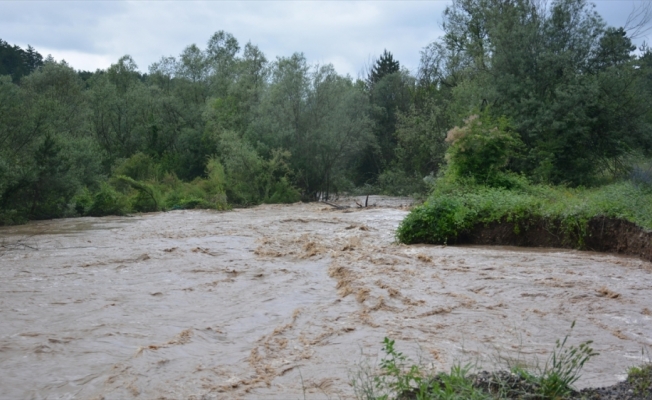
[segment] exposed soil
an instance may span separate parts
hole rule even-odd
[[[461,244],[494,245],[506,245],[528,247],[566,248],[581,248],[587,250],[637,256],[645,260],[652,261],[652,231],[648,231],[628,221],[614,218],[597,217],[589,221],[586,236],[581,241],[578,232],[568,231],[560,227],[560,223],[543,220],[530,221],[526,224],[516,224],[512,222],[496,222],[488,224],[478,224],[470,232],[466,232],[451,242]]]
[[[578,387],[613,385],[623,379],[628,367],[645,362],[640,349],[652,347],[652,264],[637,257],[559,249],[469,246],[397,245],[394,230],[408,212],[406,199],[369,198],[370,207],[340,209],[322,204],[269,205],[227,212],[177,211],[126,217],[85,218],[37,222],[22,226],[0,228],[0,398],[169,399],[282,399],[351,398],[350,373],[359,369],[361,362],[376,363],[385,336],[395,339],[397,348],[416,361],[421,357],[439,371],[448,370],[454,362],[474,361],[485,370],[500,370],[507,364],[542,362],[576,320],[570,344],[593,340],[598,355],[586,365]]]

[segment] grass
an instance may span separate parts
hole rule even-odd
[[[385,338],[383,342],[383,351],[386,355],[380,360],[379,371],[375,371],[368,363],[364,362],[353,373],[351,381],[356,398],[367,400],[384,400],[395,399],[399,400],[416,399],[423,400],[432,399],[461,400],[465,399],[476,400],[494,399],[490,395],[475,387],[469,374],[471,370],[471,365],[457,365],[451,368],[450,373],[430,374],[430,369],[419,364],[412,363],[403,353],[396,351],[394,339]]]
[[[494,222],[508,222],[514,224],[515,233],[532,225],[543,221],[563,233],[565,239],[571,247],[582,248],[587,234],[588,223],[592,218],[605,217],[626,220],[648,230],[652,230],[652,187],[630,181],[615,183],[597,188],[570,188],[558,186],[532,185],[524,179],[516,179],[517,184],[508,189],[497,187],[490,187],[462,181],[448,182],[441,178],[436,184],[433,192],[424,204],[416,208],[406,217],[397,230],[397,240],[405,244],[418,243],[445,244],[453,241],[479,224],[488,224]]]
[[[648,363],[641,366],[629,368],[627,381],[632,387],[635,395],[643,395],[647,393],[649,395],[652,391],[652,363]]]
[[[591,346],[592,341],[586,341],[577,346],[567,346],[567,341],[570,336],[569,332],[562,341],[557,340],[554,348],[543,368],[534,374],[523,369],[518,369],[513,371],[535,386],[537,394],[546,399],[554,399],[563,398],[569,395],[574,391],[573,386],[580,377],[580,373],[585,363],[598,354],[594,352]],[[575,321],[571,326],[571,330],[575,327]]]
[[[421,363],[413,363],[402,353],[396,350],[394,339],[385,338],[383,342],[384,357],[380,360],[378,369],[374,370],[368,363],[361,364],[359,369],[353,373],[351,383],[357,398],[363,400],[405,400],[409,399],[424,400],[453,400],[528,399],[549,400],[562,399],[577,393],[573,386],[580,377],[581,371],[586,362],[597,355],[591,347],[591,340],[577,345],[568,345],[569,333],[564,339],[557,341],[543,368],[535,368],[515,367],[510,370],[497,373],[472,373],[474,368],[469,364],[465,365],[456,364],[449,371],[435,374]],[[630,379],[643,391],[649,389],[652,375],[652,368],[648,366],[630,369]]]

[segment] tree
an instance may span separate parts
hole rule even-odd
[[[375,182],[379,174],[391,164],[395,156],[394,152],[397,144],[395,136],[397,113],[402,112],[407,112],[412,101],[411,89],[414,85],[414,80],[407,71],[401,71],[399,62],[394,59],[391,53],[386,50],[374,64],[367,79],[367,88],[371,104],[370,117],[373,123],[374,140],[368,142],[363,157],[358,161],[356,183],[359,184]]]
[[[385,49],[382,54],[374,63],[368,76],[367,80],[369,87],[372,87],[384,77],[386,76],[400,71],[400,63],[396,60],[394,60],[393,55]]]
[[[301,190],[305,199],[325,198],[347,185],[347,169],[362,153],[369,142],[373,140],[371,133],[371,122],[367,116],[369,103],[366,95],[356,87],[350,79],[339,76],[331,65],[310,67],[301,53],[288,58],[278,58],[272,67],[270,84],[256,110],[256,116],[246,135],[252,143],[258,143],[257,148],[266,159],[271,158],[274,150],[288,150],[290,154],[289,163],[294,173],[294,181]]]
[[[444,24],[445,32],[444,41],[449,57],[456,56],[451,71],[456,71],[449,112],[453,123],[458,124],[475,109],[488,110],[496,117],[507,116],[527,147],[527,157],[522,161],[521,170],[540,180],[588,185],[601,168],[628,153],[633,142],[646,135],[646,111],[637,106],[626,109],[614,106],[620,102],[646,104],[640,92],[627,87],[624,75],[634,83],[636,74],[631,65],[632,46],[623,29],[608,28],[587,0],[555,0],[548,4],[532,0],[455,0],[446,10]],[[634,130],[629,132],[630,140],[621,133],[624,126]]]
[[[0,75],[10,75],[16,84],[23,76],[29,75],[39,67],[43,65],[43,57],[30,46],[25,51],[16,45],[12,46],[0,38]]]
[[[610,27],[603,34],[599,41],[599,47],[593,61],[594,68],[601,70],[609,67],[622,65],[627,62],[631,61],[634,57],[632,53],[637,47],[633,45],[624,28],[616,28]]]

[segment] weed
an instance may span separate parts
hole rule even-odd
[[[363,363],[355,373],[352,382],[357,399],[376,400],[401,399],[432,400],[460,400],[465,399],[476,400],[493,399],[490,395],[475,387],[473,379],[469,375],[471,365],[456,365],[451,368],[450,373],[428,374],[423,366],[411,363],[407,356],[395,349],[395,341],[385,337],[383,344],[383,351],[385,355],[379,363],[380,372],[375,374],[368,363]]]
[[[554,348],[543,368],[513,367],[509,371],[471,373],[472,365],[454,365],[448,373],[429,374],[422,363],[414,364],[403,353],[396,351],[394,339],[385,338],[383,342],[384,355],[379,364],[379,371],[375,371],[366,361],[353,373],[352,384],[356,398],[368,400],[387,400],[391,399],[404,400],[446,400],[525,399],[554,400],[568,397],[574,393],[573,385],[579,379],[582,368],[591,358],[597,355],[591,347],[592,341],[586,341],[576,346],[567,343],[575,323],[573,322],[569,333],[561,340],[557,340]],[[652,387],[652,363],[647,366],[630,370],[630,382],[640,390],[645,391]]]
[[[633,388],[634,394],[639,395],[649,394],[652,390],[652,363],[648,363],[641,366],[635,367],[630,368],[628,372],[627,381]]]
[[[557,399],[564,398],[574,392],[573,384],[581,377],[580,373],[585,363],[598,354],[591,347],[592,341],[587,341],[583,342],[578,346],[567,346],[567,341],[570,336],[570,331],[561,341],[557,340],[554,348],[547,360],[543,368],[535,372],[531,372],[523,368],[513,368],[512,372],[523,378],[535,388],[535,392],[544,399]],[[575,324],[575,320],[571,325],[571,332]]]

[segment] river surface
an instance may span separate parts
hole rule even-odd
[[[635,258],[569,250],[484,247],[405,246],[394,243],[394,231],[407,212],[405,199],[370,197],[370,208],[339,209],[323,204],[268,205],[225,212],[191,210],[123,217],[63,219],[0,229],[0,399],[229,399],[236,398],[303,399],[350,398],[354,394],[350,379],[376,364],[385,336],[396,340],[396,349],[443,372],[455,362],[472,362],[485,369],[502,368],[508,365],[544,363],[557,339],[562,339],[576,320],[569,345],[592,339],[599,354],[586,365],[578,387],[610,385],[623,378],[627,368],[645,360],[642,350],[652,348],[652,264]]]

